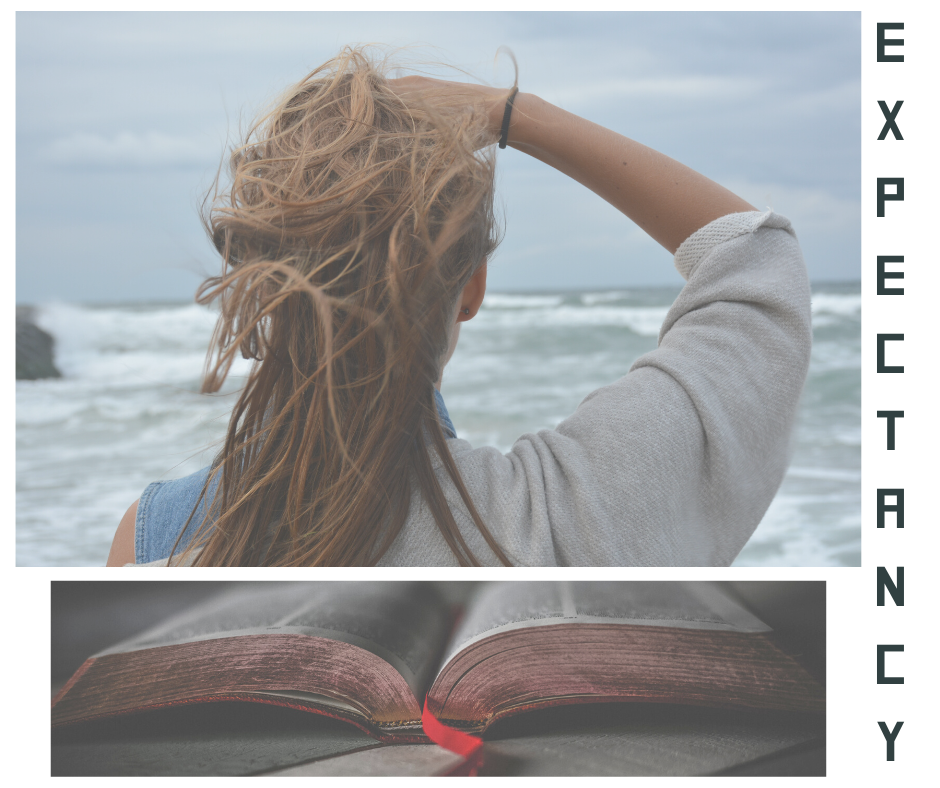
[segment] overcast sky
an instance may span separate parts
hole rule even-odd
[[[860,14],[854,13],[630,13],[608,14],[506,13],[111,14],[21,13],[17,15],[17,303],[57,300],[92,302],[190,299],[202,275],[217,270],[218,262],[199,224],[197,208],[213,177],[225,144],[267,101],[351,42],[433,45],[409,56],[449,62],[495,85],[510,85],[513,75],[508,60],[492,61],[501,44],[511,47],[520,65],[520,88],[655,148],[720,182],[759,208],[771,207],[793,220],[814,281],[860,279]],[[491,290],[583,289],[681,283],[668,253],[603,201],[562,175],[514,150],[499,152],[499,195],[508,230],[489,272]]]

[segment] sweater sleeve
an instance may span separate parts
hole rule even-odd
[[[463,440],[448,443],[485,523],[515,564],[648,566],[729,565],[758,525],[782,481],[789,459],[791,434],[809,363],[811,344],[810,291],[804,260],[789,221],[773,213],[749,212],[724,216],[691,235],[676,252],[675,265],[687,282],[665,319],[656,349],[638,359],[625,377],[590,394],[558,428],[522,436],[506,456],[493,449],[473,449]],[[468,517],[460,518],[460,528],[481,560],[495,560]],[[462,508],[450,489],[454,511]]]

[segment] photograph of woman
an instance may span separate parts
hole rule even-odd
[[[114,532],[107,564],[227,566],[474,565],[553,566],[725,566],[735,560],[767,513],[793,459],[796,427],[811,362],[814,328],[809,278],[797,227],[783,214],[748,200],[618,127],[608,128],[528,90],[526,62],[516,47],[517,83],[494,87],[464,76],[430,76],[394,46],[346,44],[286,91],[234,141],[202,206],[203,222],[223,267],[199,286],[196,301],[217,311],[201,392],[220,392],[233,368],[242,374],[210,461],[188,476],[170,473],[143,487]],[[684,283],[662,310],[649,347],[582,393],[551,426],[525,430],[508,447],[469,441],[445,404],[451,379],[474,366],[473,351],[461,345],[461,331],[487,316],[487,277],[501,236],[512,227],[513,205],[502,202],[496,171],[505,157],[525,157],[572,180],[620,213],[625,236],[638,228],[665,250]],[[580,231],[573,207],[570,227],[544,229],[576,242]],[[591,267],[590,237],[570,268]],[[575,351],[589,363],[590,347]],[[458,349],[459,368],[447,366]]]

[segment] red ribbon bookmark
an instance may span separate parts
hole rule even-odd
[[[432,741],[442,747],[463,757],[465,761],[445,774],[449,776],[456,776],[460,775],[475,776],[482,761],[482,754],[483,740],[477,737],[443,724],[429,711],[426,696],[422,718],[422,726],[425,733]]]

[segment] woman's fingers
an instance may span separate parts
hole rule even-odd
[[[433,106],[444,107],[466,106],[476,108],[483,111],[487,118],[487,128],[493,134],[499,134],[505,102],[511,90],[468,83],[460,83],[413,75],[388,80],[389,87],[402,98],[416,98]]]

